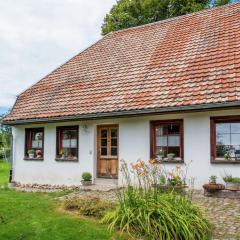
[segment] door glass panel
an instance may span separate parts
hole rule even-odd
[[[107,156],[107,148],[106,147],[102,147],[101,150],[101,156]]]
[[[101,129],[101,138],[107,138],[107,129]]]
[[[101,139],[101,146],[107,146],[107,139]]]
[[[111,146],[115,146],[116,148],[117,144],[117,138],[113,138],[112,140],[111,138]]]
[[[113,128],[111,130],[111,138],[117,138],[117,129]]]
[[[117,156],[117,148],[112,147],[111,150],[111,156]]]

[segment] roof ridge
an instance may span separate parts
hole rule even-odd
[[[170,22],[180,18],[183,18],[188,17],[194,15],[200,15],[207,12],[211,11],[215,11],[220,9],[222,8],[226,8],[231,6],[240,4],[240,2],[233,2],[235,3],[231,3],[216,7],[203,9],[203,10],[190,13],[178,16],[172,17],[165,19],[149,23],[137,26],[131,27],[126,28],[110,32],[111,33],[116,34],[120,32],[129,31],[135,29],[143,28],[146,27],[154,25],[157,25],[161,23]],[[109,33],[105,35],[106,37]]]

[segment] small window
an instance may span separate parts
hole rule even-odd
[[[231,117],[217,117],[211,118],[211,150],[212,160],[222,162],[220,161],[239,162],[240,164],[240,117],[233,117],[229,116]]]
[[[43,159],[44,143],[44,128],[33,128],[29,129],[25,129],[25,159],[32,159],[41,160]]]
[[[173,120],[171,121],[152,121],[151,124],[151,158],[154,158],[160,161],[174,162],[177,161],[183,161],[183,121],[181,120]]]
[[[78,126],[69,126],[67,127],[57,127],[57,160],[70,161],[77,161],[78,159]]]

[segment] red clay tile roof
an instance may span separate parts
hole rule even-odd
[[[234,4],[166,20],[109,34],[93,45],[51,73],[19,96],[10,114],[5,117],[5,121],[73,116],[78,116],[97,113],[109,113],[121,111],[162,108],[203,104],[231,102],[240,100],[240,3]]]

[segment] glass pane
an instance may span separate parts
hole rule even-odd
[[[180,132],[180,126],[178,124],[174,125],[176,124],[171,124],[169,125],[168,126],[168,134],[179,134]]]
[[[216,144],[219,145],[230,145],[230,134],[217,134],[216,139]]]
[[[240,123],[231,123],[231,133],[240,133]]]
[[[117,129],[111,129],[111,138],[117,138]]]
[[[63,139],[77,139],[77,130],[64,130],[62,131]]]
[[[111,138],[111,146],[117,146],[117,138],[113,138],[112,140]]]
[[[156,127],[156,136],[159,136],[163,135],[163,128],[161,127]]]
[[[156,150],[155,155],[157,156],[161,154],[159,154],[161,151],[162,154],[161,155],[162,157],[166,157],[167,155],[167,147],[157,147]]]
[[[107,148],[106,147],[102,147],[101,150],[101,156],[107,156]]]
[[[105,129],[101,129],[101,138],[106,138],[107,136],[107,130]]]
[[[32,148],[42,148],[42,140],[33,140],[32,143]]]
[[[240,145],[238,146],[233,146],[233,147],[235,151],[235,157],[239,159],[240,157]]]
[[[63,139],[62,142],[62,147],[65,148],[70,148],[71,143],[70,145],[70,139]]]
[[[217,123],[216,126],[216,134],[230,133],[230,123]]]
[[[167,146],[167,136],[161,136],[163,137],[160,136],[156,138],[156,146]]]
[[[216,156],[218,157],[222,157],[223,158],[225,154],[229,152],[229,146],[217,145],[216,148]]]
[[[111,156],[117,156],[117,148],[111,148]]]
[[[101,146],[107,146],[107,139],[101,139]]]
[[[169,147],[174,146],[180,146],[180,136],[168,136],[168,145]]]
[[[176,157],[180,157],[180,147],[168,147],[168,154],[173,153],[174,153],[174,159]]]
[[[32,148],[42,148],[42,144],[43,134],[42,132],[33,132],[32,135]]]
[[[240,134],[231,134],[231,145],[240,145]]]
[[[77,148],[70,148],[68,149],[67,150],[67,158],[68,160],[72,160],[77,159]]]

